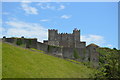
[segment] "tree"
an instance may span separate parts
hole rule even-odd
[[[114,48],[112,49],[116,50],[118,49]]]
[[[100,62],[100,66],[99,70],[96,75],[98,79],[99,78],[101,77],[108,78],[119,78],[119,75],[120,71],[117,69],[119,69],[118,66],[119,59],[118,61],[119,57],[119,51],[118,50],[106,48],[107,49],[102,48],[97,51],[100,53],[99,62],[100,60],[99,64]],[[98,76],[99,75],[101,76]]]

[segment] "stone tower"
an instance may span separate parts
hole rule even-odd
[[[86,44],[85,42],[81,42],[80,39],[80,30],[79,30],[75,28],[73,31],[74,32],[69,34],[67,33],[58,33],[58,30],[53,29],[49,29],[48,32],[48,41],[45,40],[44,43],[49,45],[58,46],[68,47],[77,48],[83,48],[87,45]]]
[[[80,41],[80,30],[77,30],[76,27],[73,31],[74,38],[75,48],[76,48]]]
[[[76,27],[73,31],[74,36],[74,40],[78,42],[80,41],[80,30],[77,30]]]
[[[57,36],[58,30],[53,29],[49,30],[51,29],[48,29],[48,40],[51,41],[55,41]]]

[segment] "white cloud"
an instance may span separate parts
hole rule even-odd
[[[57,9],[60,10],[65,9],[65,6],[63,5],[59,5],[61,6]]]
[[[29,2],[22,2],[21,7],[22,5],[22,8],[25,12],[27,14],[38,14],[38,12],[37,8],[33,7],[32,8],[29,4],[31,3]]]
[[[86,41],[87,45],[91,43],[94,43],[100,46],[102,46],[105,42],[104,37],[99,35],[95,35],[89,34],[91,35],[82,35],[81,38],[82,41]]]
[[[40,6],[41,9],[50,9],[54,10],[55,8],[55,6],[53,6],[48,3],[39,3],[36,5]]]
[[[65,9],[65,6],[60,4],[54,5],[50,3],[42,2],[44,3],[39,3],[36,5],[40,6],[41,9],[46,9],[57,10],[61,10]]]
[[[42,19],[39,21],[45,22],[49,21],[49,19]]]
[[[72,17],[69,15],[62,15],[61,18],[64,19],[68,19]]]
[[[19,21],[9,21],[5,23],[9,26],[11,27],[9,28],[8,28],[6,32],[6,36],[13,37],[19,37],[23,36],[29,38],[33,38],[31,37],[38,38],[38,41],[44,41],[42,40],[47,39],[47,29],[40,25],[41,24],[35,23],[31,23]]]

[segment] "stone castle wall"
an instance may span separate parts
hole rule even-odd
[[[59,47],[48,45],[48,51],[47,52],[51,54],[58,55],[64,56],[62,55],[63,51],[62,53],[62,47]]]
[[[58,55],[64,58],[75,59],[74,55],[75,51],[79,56],[81,58],[77,59],[78,61],[87,62],[93,62],[94,64],[92,65],[97,66],[98,66],[99,59],[98,56],[99,58],[99,53],[96,51],[97,47],[93,46],[86,46],[88,47],[84,46],[87,44],[84,42],[80,42],[80,45],[75,45],[77,46],[81,46],[81,45],[83,46],[79,48],[69,47],[64,47],[56,46],[48,45],[46,42],[46,44],[39,42],[37,42],[37,39],[32,38],[34,39],[19,38],[5,38],[1,39],[5,42],[8,42],[14,44],[15,44],[20,41],[20,43],[21,41],[23,45],[24,44],[26,48],[33,48],[44,51],[46,54],[51,54]],[[66,40],[66,44],[67,43],[66,45],[68,44]],[[62,44],[60,43],[58,42],[58,44]],[[53,43],[54,45],[54,40]],[[51,42],[52,44],[52,41]]]
[[[14,38],[5,38],[4,40],[4,38],[2,39],[6,42],[12,43],[16,43],[16,39]]]
[[[5,42],[8,42],[14,44],[21,44],[19,45],[24,44],[25,47],[29,48],[30,47],[37,48],[36,43],[37,43],[37,39],[35,38],[31,39],[23,38],[16,38],[12,37],[14,38],[5,38],[1,39]]]
[[[45,52],[48,52],[48,45],[44,44],[40,42],[37,42],[37,48],[35,49],[41,50]]]
[[[26,44],[26,48],[37,48],[37,39],[25,39],[24,41],[26,42],[23,44]]]
[[[18,38],[5,38],[4,41],[7,42],[14,44],[18,43],[16,42],[18,41],[22,41],[22,44],[24,44],[26,48],[33,48],[44,51],[46,53],[55,54],[56,55],[60,55],[64,58],[74,58],[74,54],[73,56],[74,52],[74,50],[75,48],[68,47],[64,47],[54,46],[49,45],[39,42],[37,42],[37,39],[32,39]],[[78,52],[79,56],[84,56],[82,55],[83,53],[83,48],[76,48],[77,52]]]

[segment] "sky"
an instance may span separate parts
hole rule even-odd
[[[41,42],[48,39],[48,29],[57,29],[59,33],[72,33],[74,28],[80,29],[81,39],[81,41],[86,41],[87,43],[87,45],[91,43],[94,43],[102,47],[117,48],[118,48],[118,3],[116,2],[3,2],[2,5],[2,20],[1,19],[0,22],[2,21],[2,28],[1,26],[0,30],[2,30],[2,35],[1,33],[0,37],[4,36],[9,37],[19,37],[23,36],[29,38],[36,38]]]

